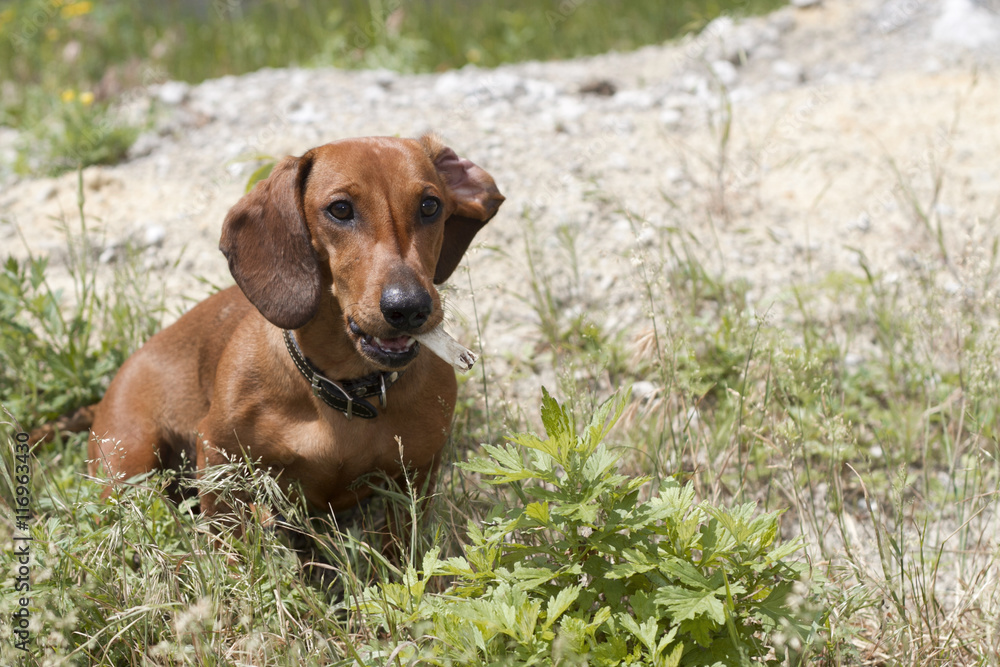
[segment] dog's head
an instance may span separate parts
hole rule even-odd
[[[493,217],[504,200],[490,175],[429,135],[417,140],[382,137],[345,140],[318,147],[297,158],[288,156],[230,210],[224,223],[220,245],[238,286],[268,321],[286,330],[302,327],[317,314],[324,290],[330,290],[342,312],[345,330],[363,356],[379,368],[401,368],[417,354],[411,334],[427,332],[440,324],[443,314],[435,284],[443,283],[453,273],[476,233]]]

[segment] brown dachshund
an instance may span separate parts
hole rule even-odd
[[[96,411],[89,447],[90,470],[120,481],[156,469],[194,460],[198,470],[245,455],[286,482],[297,481],[311,507],[339,511],[353,506],[371,490],[353,485],[362,476],[380,470],[398,479],[403,463],[421,480],[433,480],[449,431],[458,387],[450,364],[422,349],[414,337],[439,327],[444,314],[436,286],[450,277],[476,233],[494,216],[504,199],[489,174],[428,135],[418,140],[379,137],[338,141],[283,160],[228,212],[219,242],[237,284],[208,298],[151,339],[122,366]],[[202,511],[216,511],[214,494],[201,493]]]

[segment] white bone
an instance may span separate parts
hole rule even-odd
[[[459,343],[446,332],[441,325],[426,333],[413,336],[418,342],[424,345],[435,355],[454,366],[459,371],[466,372],[472,368],[478,358],[476,354]]]

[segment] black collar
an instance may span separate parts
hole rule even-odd
[[[371,397],[378,396],[380,405],[384,409],[387,403],[386,392],[402,375],[402,371],[394,372],[377,372],[357,379],[334,382],[323,375],[303,354],[291,331],[283,330],[284,341],[292,359],[301,374],[310,382],[314,394],[332,408],[343,413],[350,420],[354,415],[367,419],[377,418],[378,413],[374,405],[365,399]]]

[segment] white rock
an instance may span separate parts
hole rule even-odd
[[[754,97],[754,92],[746,87],[738,87],[729,91],[729,99],[732,104],[742,103]]]
[[[773,62],[771,68],[773,73],[780,79],[796,83],[799,83],[805,80],[805,75],[804,68],[797,63],[790,62],[786,60],[779,59]]]
[[[98,256],[99,263],[104,264],[109,264],[115,262],[119,257],[120,252],[125,244],[121,241],[113,241],[104,247],[100,252]],[[95,248],[96,250],[100,248]]]
[[[651,108],[656,104],[656,100],[652,93],[644,90],[626,90],[616,93],[612,99],[613,106],[620,109],[626,109],[638,111],[646,110]]]
[[[698,59],[703,58],[708,61],[723,60],[738,64],[749,57],[761,46],[775,42],[780,36],[781,30],[777,27],[760,20],[749,20],[736,24],[726,16],[711,22],[685,50],[687,56]]]
[[[508,72],[499,71],[479,80],[475,88],[469,92],[473,94],[483,95],[490,99],[503,99],[512,100],[524,94],[527,89],[525,80],[518,76]]]
[[[676,94],[665,97],[660,104],[665,108],[676,109],[681,110],[696,105],[698,101],[694,96],[687,94]]]
[[[527,79],[523,81],[524,92],[523,93],[526,99],[540,102],[554,99],[561,94],[557,86],[548,82],[531,79]]]
[[[161,146],[163,143],[158,133],[154,131],[148,131],[140,134],[132,145],[128,150],[128,158],[134,159],[148,155]]]
[[[588,111],[588,105],[573,97],[567,96],[562,96],[556,100],[554,107],[551,110],[553,117],[560,122],[572,122],[577,120]]]
[[[714,74],[720,83],[727,88],[731,88],[735,85],[739,78],[735,65],[727,60],[718,60],[711,63],[711,68]]]
[[[795,7],[800,8],[806,8],[820,5],[822,2],[822,0],[791,0],[790,4]]]
[[[754,51],[754,58],[758,60],[773,60],[779,58],[782,54],[781,48],[771,42],[766,44],[763,44]]]
[[[166,236],[166,229],[161,225],[155,224],[151,224],[146,226],[143,233],[143,247],[149,247],[154,246],[158,247],[162,246]]]
[[[768,17],[768,24],[777,30],[781,33],[786,33],[792,30],[796,24],[796,19],[793,11],[786,8],[782,8],[771,13]]]
[[[781,31],[776,27],[760,21],[753,21],[740,24],[735,32],[735,38],[730,46],[730,51],[726,55],[728,60],[735,63],[740,62],[748,56],[755,55],[761,47],[777,42],[780,37]]]
[[[944,217],[950,217],[955,215],[955,208],[947,204],[942,203],[938,203],[935,207],[935,211],[939,216]]]
[[[694,94],[692,95],[700,96],[702,90],[707,89],[708,85],[703,77],[693,73],[686,73],[681,79],[679,85],[684,92]]]
[[[879,70],[873,65],[854,62],[849,65],[847,69],[848,76],[855,79],[861,79],[874,80],[878,78]]]
[[[652,245],[658,238],[658,231],[652,227],[644,225],[640,229],[636,234],[634,245],[637,247],[647,247]]]
[[[940,42],[970,49],[976,49],[1000,44],[1000,16],[976,4],[971,0],[943,0],[941,14],[932,27],[932,38]]]
[[[659,120],[661,124],[670,129],[678,127],[683,119],[683,115],[681,111],[675,108],[667,108],[660,112]]]
[[[389,88],[398,80],[399,76],[395,71],[384,69],[373,70],[372,75],[377,85],[387,89]]]
[[[440,75],[435,82],[433,88],[433,93],[437,96],[443,96],[452,97],[464,92],[467,85],[464,76],[458,71],[449,71]]]
[[[635,123],[631,115],[624,114],[618,115],[609,115],[602,118],[600,122],[601,131],[611,132],[620,137],[626,136],[635,133]]]
[[[631,165],[626,155],[619,152],[613,152],[608,157],[608,167],[612,169],[623,171],[627,171]]]
[[[286,114],[287,122],[298,124],[317,124],[326,122],[329,118],[329,114],[325,111],[316,108],[314,104],[310,102],[306,102],[298,108]],[[379,90],[384,90],[380,87]]]
[[[633,400],[639,401],[643,401],[655,395],[657,391],[656,387],[652,382],[646,381],[638,381],[633,384],[631,394]]]
[[[923,72],[932,75],[940,73],[944,68],[944,66],[940,60],[935,57],[930,57],[923,63]]]
[[[735,31],[735,23],[731,17],[723,15],[711,21],[684,51],[688,56],[696,59],[703,58],[711,60],[725,57],[725,44],[732,44]]]
[[[57,188],[54,182],[48,182],[38,192],[36,200],[39,204],[43,203],[53,198],[57,192]]]
[[[388,94],[385,89],[377,85],[370,85],[363,90],[361,96],[365,101],[372,105],[378,104],[385,100]]]
[[[672,184],[676,184],[686,179],[684,170],[676,166],[671,166],[666,168],[664,175],[665,180]]]
[[[188,83],[177,81],[167,81],[157,87],[155,94],[158,100],[165,104],[172,106],[179,105],[187,99],[191,87]]]

